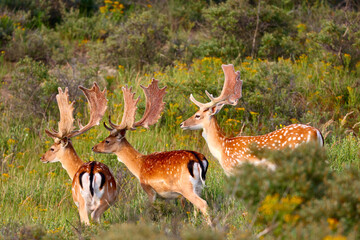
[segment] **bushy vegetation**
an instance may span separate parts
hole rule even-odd
[[[174,0],[168,1],[57,0],[40,0],[36,1],[0,0],[0,117],[0,239],[92,238],[155,239],[175,238],[180,239],[358,239],[359,220],[360,152],[359,144],[360,102],[359,80],[360,76],[360,7],[356,1],[253,1],[242,0],[210,1],[201,0],[193,1]],[[76,116],[85,122],[89,112],[77,85],[90,86],[95,80],[102,88],[107,86],[108,110],[116,122],[120,121],[123,107],[121,87],[128,83],[141,97],[139,111],[144,111],[145,103],[139,84],[149,84],[153,77],[160,80],[160,86],[167,86],[166,107],[158,124],[148,130],[140,129],[129,133],[129,142],[143,153],[180,149],[189,149],[201,152],[209,159],[210,165],[203,197],[208,202],[215,229],[208,227],[203,219],[194,215],[192,204],[186,203],[184,208],[178,200],[171,201],[157,200],[154,206],[150,205],[138,182],[125,167],[112,155],[95,155],[90,148],[109,134],[101,125],[72,140],[81,159],[101,161],[108,165],[116,177],[121,189],[118,203],[105,213],[101,224],[85,227],[80,225],[77,210],[71,198],[69,177],[59,164],[42,164],[38,159],[52,143],[43,130],[56,127],[59,118],[55,97],[58,87],[69,87],[71,99],[75,99]],[[182,131],[178,125],[198,109],[187,99],[191,93],[202,102],[207,101],[205,90],[216,95],[220,93],[223,83],[221,64],[234,64],[244,82],[242,98],[236,107],[226,106],[216,117],[227,136],[264,134],[292,123],[307,123],[320,129],[325,138],[325,148],[303,145],[294,151],[272,152],[261,152],[254,150],[260,157],[266,157],[278,165],[277,171],[271,172],[262,168],[244,165],[234,177],[226,178],[220,166],[210,153],[199,131]]]

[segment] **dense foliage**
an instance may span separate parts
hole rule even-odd
[[[250,239],[254,238],[283,239],[358,239],[359,220],[360,152],[359,128],[360,124],[360,5],[355,1],[328,0],[290,1],[235,0],[219,1],[195,0],[120,1],[106,0],[2,0],[0,6],[0,171],[0,239],[85,238],[116,238],[121,234],[124,239],[163,239],[167,238],[190,239]],[[75,100],[76,117],[86,122],[88,111],[78,85],[90,86],[94,81],[107,88],[108,110],[117,122],[121,120],[122,102],[121,86],[128,84],[140,95],[139,84],[148,84],[153,77],[160,80],[160,86],[167,85],[166,108],[158,124],[148,130],[140,129],[129,133],[129,141],[143,153],[179,149],[192,149],[203,153],[211,161],[203,198],[208,202],[215,227],[210,230],[201,218],[192,213],[192,205],[188,203],[183,207],[178,201],[166,202],[159,200],[151,207],[136,178],[112,155],[95,155],[90,149],[108,134],[102,125],[73,140],[75,149],[84,160],[97,160],[106,163],[117,177],[121,189],[118,203],[104,214],[102,223],[86,228],[78,223],[77,210],[71,199],[69,178],[59,164],[41,164],[38,159],[53,142],[44,135],[44,128],[55,128],[59,117],[55,97],[58,87],[69,87],[70,97]],[[215,95],[219,94],[223,83],[221,64],[234,64],[244,82],[242,98],[236,107],[226,106],[216,117],[227,136],[264,134],[292,123],[307,123],[320,129],[324,136],[326,144],[323,150],[313,146],[302,146],[295,151],[271,152],[254,152],[277,163],[278,169],[274,172],[246,165],[232,178],[226,177],[198,131],[182,131],[178,125],[195,112],[196,108],[188,99],[191,93],[202,102],[207,101],[204,89]],[[139,112],[144,111],[145,106],[143,98],[139,104]]]

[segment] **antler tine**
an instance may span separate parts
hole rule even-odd
[[[65,88],[65,92],[64,93],[60,87],[58,89],[59,92],[56,96],[56,98],[58,106],[60,113],[60,120],[58,123],[58,132],[57,132],[53,130],[45,130],[48,135],[53,138],[56,138],[61,139],[68,136],[74,128],[73,125],[74,118],[73,117],[73,109],[74,111],[73,103],[70,103],[69,98],[68,92],[68,88]]]
[[[135,93],[131,93],[132,89],[131,86],[129,89],[127,86],[122,88],[124,95],[124,112],[120,126],[116,129],[120,130],[125,129],[129,130],[133,130],[134,128],[135,117],[137,108],[137,104],[140,99],[140,95],[139,97],[135,99]]]
[[[190,100],[196,105],[200,108],[201,108],[206,104],[201,103],[194,98],[192,94],[190,94]]]
[[[235,105],[237,104],[239,97],[240,99],[242,94],[241,90],[242,86],[242,82],[240,78],[240,73],[239,71],[235,72],[234,68],[235,67],[231,64],[227,65],[222,65],[222,67],[225,77],[225,79],[222,91],[219,97],[213,99],[213,101],[217,103],[223,101],[224,101],[224,104]]]
[[[199,108],[204,110],[214,106],[220,103],[224,104],[235,105],[237,104],[239,99],[241,95],[242,82],[240,78],[240,73],[239,71],[235,72],[234,70],[234,66],[231,64],[227,65],[222,65],[222,68],[224,72],[225,78],[224,84],[220,96],[215,98],[207,90],[205,91],[206,95],[210,98],[210,102],[204,104],[199,102],[194,98],[192,94],[190,96],[190,100],[198,106]]]
[[[135,123],[134,127],[142,126],[146,128],[147,128],[151,125],[155,124],[159,119],[162,111],[164,108],[165,103],[163,102],[163,98],[166,93],[166,86],[161,89],[157,86],[159,81],[153,78],[151,83],[147,88],[143,86],[140,87],[142,87],[146,97],[146,108],[143,117],[139,121]]]
[[[206,95],[207,95],[213,103],[214,99],[214,98],[212,94],[210,94],[206,89],[205,91]]]
[[[99,123],[105,113],[107,106],[106,92],[106,88],[102,91],[100,90],[98,84],[94,83],[92,88],[91,89],[87,89],[79,85],[79,89],[81,89],[86,97],[89,104],[90,112],[90,119],[87,125],[83,126],[82,127],[81,122],[79,125],[80,129],[76,131],[72,131],[69,135],[68,138],[73,137],[84,133],[89,130],[96,125],[99,125]]]
[[[124,102],[124,114],[123,114],[121,123],[118,125],[114,124],[111,120],[111,116],[109,114],[109,123],[111,128],[118,130],[122,130],[124,129],[129,130],[133,130],[134,128],[135,116],[137,108],[136,106],[140,98],[139,96],[136,100],[134,97],[135,95],[136,94],[131,92],[133,88],[127,86],[123,87],[122,87]],[[105,126],[109,131],[113,131],[111,129],[106,126]]]

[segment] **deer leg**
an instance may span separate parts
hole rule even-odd
[[[154,203],[154,202],[156,198],[156,193],[151,186],[150,186],[146,184],[141,183],[141,185],[143,189],[146,193],[148,196],[149,200],[151,204]]]
[[[86,225],[90,225],[90,222],[88,216],[88,212],[86,208],[85,202],[84,201],[80,201],[79,206],[79,213],[81,222],[85,224]]]
[[[110,206],[105,200],[104,202],[100,202],[102,203],[91,213],[91,217],[95,222],[100,223],[100,220],[101,216]]]
[[[195,208],[199,209],[202,213],[208,225],[212,226],[212,222],[210,218],[210,217],[207,212],[207,208],[208,206],[206,201],[201,198],[196,194],[193,192],[188,192],[181,194],[193,204]]]
[[[185,208],[185,198],[184,197],[180,195],[181,196],[180,201],[180,202],[182,206],[182,208]]]

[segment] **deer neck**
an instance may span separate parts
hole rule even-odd
[[[221,158],[223,150],[223,144],[225,140],[225,137],[220,128],[215,117],[211,117],[207,124],[206,123],[203,127],[203,131],[202,135],[206,141],[208,145],[210,151],[213,156],[221,162]]]
[[[142,157],[143,155],[139,152],[124,138],[125,139],[122,139],[120,147],[114,152],[120,162],[123,162],[132,174],[139,179],[140,171],[142,164]]]
[[[84,163],[77,154],[71,143],[72,142],[68,142],[68,147],[67,145],[63,152],[63,153],[60,157],[60,161],[62,165],[62,166],[67,172],[72,180],[78,170]]]

